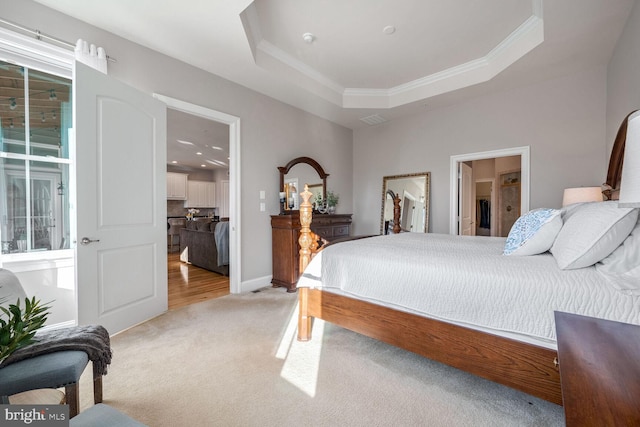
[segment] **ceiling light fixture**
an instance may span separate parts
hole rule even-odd
[[[17,106],[16,99],[12,97],[13,98],[9,98],[9,106],[11,110],[15,110]]]
[[[395,33],[396,29],[394,26],[388,25],[389,26],[385,26],[382,31],[386,35],[390,35],[394,33]]]
[[[302,37],[305,43],[310,44],[314,42],[315,40],[315,36],[311,33],[307,33],[309,32],[302,34]]]
[[[182,140],[177,140],[178,143],[186,145],[190,145],[192,146],[196,144],[193,143],[188,141]]]
[[[202,152],[196,152],[196,155],[202,155]]]
[[[222,162],[223,161],[213,160],[207,160],[208,163],[217,166],[226,166],[226,163]]]
[[[222,151],[223,149],[223,148],[216,146],[211,146],[212,149]]]
[[[174,160],[170,163],[175,164],[179,163],[175,160]]]
[[[50,89],[49,92],[49,100],[53,101],[56,100],[57,100],[57,96],[55,92],[55,89]]]
[[[207,166],[205,164],[201,164],[201,167],[205,168]]]

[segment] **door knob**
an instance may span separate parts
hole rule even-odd
[[[87,245],[93,242],[97,242],[101,241],[98,239],[93,240],[87,237],[83,237],[81,240],[81,244],[83,245]]]

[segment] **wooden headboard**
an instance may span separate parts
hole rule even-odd
[[[627,115],[621,124],[617,133],[610,157],[607,178],[605,184],[606,188],[603,192],[607,199],[612,200],[617,200],[619,194],[623,163],[628,120],[629,116],[639,110],[634,110]]]

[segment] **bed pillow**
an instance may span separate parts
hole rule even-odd
[[[531,211],[526,214],[519,217],[512,227],[506,241],[504,251],[505,255],[525,256],[539,254],[548,251],[551,247],[562,226],[561,210],[551,209],[537,209]]]
[[[619,208],[617,201],[593,202],[583,204],[566,219],[551,249],[553,255],[560,269],[576,269],[591,266],[608,256],[626,239],[636,224],[638,217],[638,210],[631,208]]]
[[[633,230],[620,246],[614,250],[611,254],[596,264],[596,269],[605,276],[614,287],[627,294],[634,295],[640,295],[640,217]]]

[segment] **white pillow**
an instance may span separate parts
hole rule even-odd
[[[596,264],[596,270],[604,275],[614,287],[627,294],[634,295],[640,295],[640,217],[634,229],[621,245],[617,248],[608,256]]]
[[[619,208],[617,201],[585,203],[581,205],[567,217],[551,249],[559,267],[563,269],[575,269],[590,266],[605,258],[610,254],[624,241],[636,224],[638,217],[638,209],[628,208]]]
[[[548,251],[553,244],[556,237],[562,226],[561,210],[551,209],[537,209],[531,211],[526,214],[519,217],[512,227],[505,243],[504,255],[526,256],[539,254]]]

